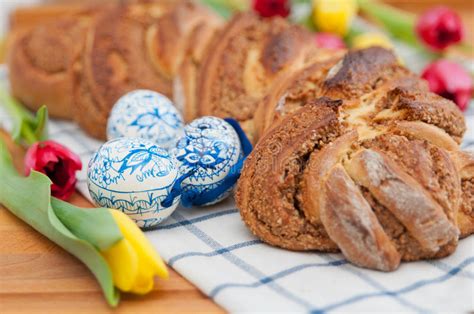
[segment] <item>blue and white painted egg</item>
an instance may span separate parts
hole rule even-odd
[[[92,157],[89,163],[87,172],[89,193],[97,206],[118,209],[130,216],[140,228],[149,228],[158,224],[172,214],[179,202],[179,196],[175,198],[169,207],[162,206],[162,202],[170,192],[178,176],[178,166],[175,159],[168,152],[151,141],[139,138],[120,138],[104,143]]]
[[[124,95],[116,102],[110,114],[107,125],[107,136],[108,140],[123,137],[138,137],[150,140],[162,147],[166,149],[174,148],[177,141],[183,134],[184,125],[182,116],[173,104],[172,101],[162,94],[148,90],[135,90]]]
[[[238,135],[232,126],[224,120],[216,117],[205,116],[197,119],[186,125],[184,130],[185,134],[178,142],[176,148],[173,152],[179,164],[179,172],[181,176],[193,172],[190,176],[183,180],[181,185],[182,191],[181,198],[185,206],[195,205],[202,206],[213,204],[223,199],[229,195],[234,185],[230,186],[216,195],[215,190],[231,172],[235,170],[234,167],[242,155],[241,144]]]

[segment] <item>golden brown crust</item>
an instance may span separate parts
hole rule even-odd
[[[327,73],[339,60],[343,55],[345,51],[324,51],[322,50],[318,52],[318,58],[311,61],[302,69],[290,75],[286,75],[275,81],[264,98],[258,104],[254,119],[255,127],[255,138],[256,140],[268,130],[279,122],[285,115],[295,111],[311,100],[318,97],[322,94],[322,86]]]
[[[422,140],[428,140],[437,146],[445,149],[449,151],[457,151],[459,148],[459,144],[447,133],[442,129],[427,123],[419,121],[397,121],[393,126],[392,132],[414,138]]]
[[[11,36],[9,42],[7,62],[9,70],[9,76],[12,94],[31,109],[36,110],[43,105],[47,105],[51,116],[62,118],[70,118],[72,114],[73,65],[78,60],[83,50],[86,34],[90,25],[91,15],[82,15],[72,16],[46,23],[25,31],[15,31]]]
[[[199,32],[213,32],[223,21],[214,14],[203,7],[197,5],[190,1],[181,1],[172,10],[162,16],[158,20],[150,29],[148,34],[150,43],[149,46],[151,59],[156,69],[166,77],[171,80],[176,74],[187,53],[198,54],[203,50],[207,43],[200,42],[209,34],[202,34]]]
[[[451,152],[451,156],[454,161],[456,168],[459,173],[461,179],[462,197],[460,201],[460,206],[458,214],[458,223],[462,238],[466,237],[474,233],[474,152],[471,151]]]
[[[315,47],[312,36],[300,27],[291,25],[281,18],[262,19],[251,13],[242,13],[236,15],[227,25],[218,38],[212,43],[213,47],[208,53],[200,72],[199,93],[199,115],[212,115],[220,117],[233,117],[239,121],[249,137],[253,139],[254,131],[253,118],[258,103],[268,90],[274,81],[280,77],[300,68],[315,54]]]
[[[432,93],[427,93],[411,87],[405,87],[397,87],[390,91],[387,96],[387,108],[403,112],[403,119],[410,121],[420,121],[434,125],[446,131],[456,142],[460,143],[466,128],[463,115],[454,103],[444,98]]]
[[[442,208],[434,199],[430,193],[413,178],[402,170],[398,164],[381,152],[369,149],[364,149],[353,155],[345,167],[352,179],[358,184],[364,187],[373,195],[374,199],[387,209],[402,223],[421,246],[431,252],[438,252],[440,247],[458,238],[458,230],[449,220]]]
[[[300,109],[299,115],[286,116],[280,125],[261,139],[246,161],[236,193],[236,200],[242,216],[245,221],[254,234],[271,244],[294,250],[300,250],[317,249],[330,252],[336,251],[337,247],[321,226],[312,224],[304,218],[297,196],[297,187],[302,178],[300,172],[307,160],[308,154],[314,150],[318,150],[322,143],[327,143],[338,137],[342,131],[342,127],[338,122],[336,110],[340,102],[332,102],[324,100]]]
[[[185,42],[180,48],[182,55],[180,64],[174,75],[173,84],[173,96],[174,102],[183,115],[184,121],[189,122],[198,117],[197,84],[200,79],[198,74],[204,58],[207,54],[209,49],[213,49],[211,43],[217,35],[223,25],[223,21],[215,15],[200,7],[195,7],[199,10],[200,14],[195,14],[193,11],[193,16],[198,17],[193,25],[194,29],[189,31]]]
[[[377,269],[385,271],[390,271],[396,269],[400,262],[400,256],[394,245],[384,231],[372,209],[360,190],[345,170],[341,165],[336,165],[329,173],[324,183],[320,188],[324,190],[319,201],[321,208],[320,217],[331,239],[335,241],[345,256],[351,261],[359,266]]]
[[[139,88],[155,90],[168,96],[172,95],[172,80],[183,62],[189,56],[192,60],[192,64],[183,65],[183,71],[193,71],[183,83],[187,89],[195,89],[197,65],[203,57],[203,53],[213,34],[222,21],[205,8],[186,0],[178,1],[131,0],[120,3],[101,6],[99,11],[96,7],[79,7],[68,10],[65,18],[56,21],[20,28],[29,30],[19,32],[12,36],[9,63],[13,93],[29,107],[36,109],[45,103],[53,116],[75,119],[88,134],[98,138],[105,138],[105,127],[109,112],[116,100],[126,92]],[[40,10],[44,20],[50,21],[50,13]],[[27,14],[35,15],[33,10]]]
[[[308,220],[313,224],[321,224],[320,215],[321,211],[320,204],[320,199],[323,193],[322,187],[323,187],[329,172],[346,157],[352,146],[357,141],[358,136],[356,131],[351,131],[342,135],[321,149],[319,153],[315,154],[311,154],[307,166],[304,171],[297,196],[300,204],[303,204],[302,209]]]
[[[361,266],[387,271],[397,268],[400,260],[408,261],[446,256],[455,250],[459,235],[473,232],[472,209],[472,159],[460,154],[457,142],[466,128],[461,114],[448,103],[427,91],[426,86],[388,56],[388,50],[368,49],[348,53],[343,60],[349,60],[333,67],[321,82],[311,82],[311,86],[322,86],[317,92],[332,98],[321,98],[304,106],[298,103],[296,112],[290,106],[282,119],[262,137],[250,155],[239,180],[236,199],[244,221],[257,236],[274,245],[295,250],[310,250],[331,251],[338,247],[350,261]],[[393,91],[410,89],[410,105],[399,106],[400,97],[393,97]],[[365,76],[358,79],[351,69],[358,69]],[[426,106],[417,104],[429,101],[435,109],[430,111]]]
[[[406,75],[410,72],[398,63],[397,59],[391,51],[378,47],[372,47],[370,48],[353,51],[345,55],[343,59],[329,72],[324,82],[325,94],[331,97],[338,97],[347,99],[359,97],[370,92],[383,84],[396,79],[400,75]]]
[[[42,4],[34,6],[29,6],[25,7],[21,6],[15,9],[8,17],[11,32],[24,31],[50,23],[53,23],[59,19],[89,15],[94,11],[102,9],[103,5],[98,3],[94,4],[74,3],[70,3],[66,4]]]
[[[172,93],[172,79],[177,73],[179,66],[182,62],[187,51],[200,50],[202,43],[197,41],[191,41],[190,38],[201,25],[212,25],[220,23],[211,13],[189,1],[171,1],[165,1],[131,4],[118,6],[98,16],[88,37],[86,48],[81,63],[77,65],[76,72],[75,107],[77,111],[75,118],[82,128],[95,137],[103,138],[105,134],[105,127],[109,112],[117,99],[125,93],[138,88],[155,90],[170,97]],[[90,115],[79,114],[82,112],[90,112]]]
[[[137,12],[137,6],[132,5],[128,6],[117,6],[98,15],[87,37],[85,50],[80,63],[75,66],[75,102],[74,106],[75,112],[74,118],[85,131],[96,138],[105,138],[105,129],[108,115],[115,101],[125,93],[138,88],[156,90],[166,95],[171,95],[171,83],[167,78],[154,69],[147,48],[147,33],[155,17],[142,18],[141,12]],[[163,11],[169,6],[165,1],[163,5]]]

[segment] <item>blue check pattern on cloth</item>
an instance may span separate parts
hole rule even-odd
[[[215,206],[202,208],[178,208],[171,217],[152,231],[146,232],[147,236],[168,264],[229,312],[312,312],[316,313],[358,311],[437,312],[449,311],[464,312],[474,309],[474,236],[461,240],[455,254],[440,260],[405,263],[395,272],[385,273],[358,268],[348,263],[341,254],[334,254],[291,252],[266,245],[252,235],[244,225],[231,198]],[[90,200],[86,182],[86,169],[90,156],[102,143],[85,135],[75,124],[66,121],[52,120],[50,124],[50,138],[63,144],[74,151],[81,157],[84,168],[78,175],[79,183],[77,189]],[[464,142],[464,149],[474,149],[474,103],[466,116],[468,130]],[[0,110],[0,127],[9,128],[9,117]],[[404,53],[408,65],[415,64],[419,67],[422,61]],[[6,72],[4,68],[0,70],[0,81],[6,82]]]

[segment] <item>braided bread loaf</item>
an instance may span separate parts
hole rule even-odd
[[[42,105],[46,103],[51,115],[62,118],[70,118],[74,115],[72,111],[73,95],[73,84],[74,78],[73,67],[80,57],[91,21],[94,15],[98,13],[97,8],[86,8],[52,22],[37,25],[36,27],[14,31],[10,36],[7,60],[9,69],[9,76],[12,94],[31,109],[37,110]]]
[[[53,115],[77,120],[88,133],[96,137],[104,137],[106,120],[113,104],[122,94],[137,88],[148,88],[173,97],[188,121],[201,115],[237,118],[252,142],[259,142],[247,160],[238,184],[236,199],[244,221],[256,235],[270,244],[293,250],[341,251],[352,262],[361,266],[388,271],[397,268],[400,262],[446,256],[455,250],[458,238],[474,233],[474,155],[458,150],[465,128],[463,116],[453,103],[429,92],[425,83],[399,64],[391,52],[377,47],[351,52],[317,50],[310,33],[280,18],[262,19],[251,13],[237,14],[225,27],[219,18],[189,1],[128,0],[126,4],[105,6],[94,10],[84,9],[54,22],[35,27],[13,37],[8,60],[13,94],[33,109],[46,103]]]
[[[13,94],[33,110],[46,103],[52,116],[75,119],[88,134],[98,138],[105,138],[105,126],[111,108],[117,99],[128,91],[140,88],[155,90],[171,97],[173,80],[184,61],[191,55],[199,55],[208,44],[208,33],[213,32],[222,22],[217,16],[205,8],[187,0],[179,1],[167,0],[163,1],[129,0],[122,4],[108,5],[78,11],[57,21],[49,21],[12,36],[9,47],[8,63]],[[188,75],[185,83],[187,87],[190,80],[196,80],[195,75]]]
[[[270,244],[293,250],[315,250],[329,252],[341,250],[348,260],[360,266],[387,271],[396,269],[401,260],[408,261],[446,256],[455,251],[460,233],[465,236],[473,232],[474,220],[473,205],[474,197],[473,172],[474,156],[459,151],[458,144],[465,130],[465,123],[461,113],[452,102],[428,92],[425,85],[397,62],[394,54],[381,48],[370,48],[363,50],[350,52],[328,70],[327,66],[311,66],[301,71],[315,72],[286,84],[287,89],[275,91],[278,95],[271,95],[270,99],[278,99],[278,111],[259,110],[266,118],[255,117],[263,123],[262,129],[268,129],[274,119],[280,121],[262,137],[246,161],[237,189],[236,198],[243,220],[256,235]],[[274,100],[260,105],[275,108]],[[306,93],[318,99],[309,102]]]
[[[187,121],[203,115],[212,115],[222,117],[233,117],[239,120],[250,139],[254,136],[254,114],[260,102],[274,84],[309,63],[332,58],[333,53],[316,48],[311,33],[298,26],[292,25],[282,18],[261,18],[252,13],[239,13],[223,27],[223,22],[208,10],[187,0],[179,1],[128,0],[125,4],[103,6],[99,8],[75,12],[63,18],[64,22],[51,21],[27,31],[24,36],[36,44],[36,48],[27,59],[17,52],[23,46],[21,36],[14,36],[8,60],[14,95],[34,109],[43,104],[47,104],[53,116],[75,119],[86,132],[95,137],[104,138],[106,121],[112,105],[123,94],[133,89],[144,88],[158,91],[173,98]],[[37,69],[28,59],[43,59],[57,66],[49,71],[49,64],[40,64]],[[49,41],[58,43],[48,47]],[[67,64],[58,69],[65,59]],[[65,28],[66,21],[70,26]]]
[[[281,18],[263,19],[250,12],[236,15],[226,26],[220,35],[211,45],[212,49],[206,54],[199,74],[198,101],[198,115],[211,115],[219,117],[232,117],[239,121],[250,140],[254,139],[254,129],[253,118],[259,102],[275,81],[299,69],[312,60],[329,58],[325,51],[316,49],[312,35],[302,28],[291,24]]]

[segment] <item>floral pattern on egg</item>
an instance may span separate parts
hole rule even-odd
[[[171,101],[165,96],[156,92],[148,90],[136,90],[126,94],[119,99],[114,106],[110,114],[107,125],[107,137],[109,140],[121,137],[138,137],[150,140],[162,147],[166,149],[174,148],[177,140],[182,136],[184,126],[182,117]]]
[[[179,202],[179,196],[175,199],[170,207],[165,208],[161,203],[169,193],[178,176],[178,167],[175,160],[166,150],[147,140],[138,138],[120,138],[108,142],[101,146],[91,159],[88,166],[88,185],[90,194],[96,205],[104,207],[118,209],[130,216],[140,228],[149,228],[158,224],[169,216],[176,208]]]
[[[179,163],[179,168],[180,176],[192,172],[192,174],[183,181],[181,186],[182,190],[182,200],[187,200],[193,205],[211,205],[223,199],[229,195],[233,185],[223,193],[219,195],[214,195],[212,201],[201,203],[200,199],[212,190],[219,186],[231,171],[233,171],[233,167],[242,155],[241,147],[239,137],[231,125],[222,119],[214,117],[203,117],[193,121],[185,127],[185,136],[179,140],[173,153]]]

